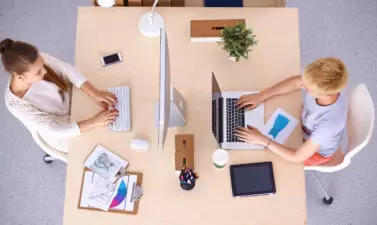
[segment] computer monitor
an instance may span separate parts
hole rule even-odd
[[[158,145],[159,149],[163,149],[168,127],[184,126],[185,122],[185,117],[184,113],[185,105],[182,95],[171,85],[170,80],[170,62],[168,44],[166,33],[164,28],[161,28],[160,33],[160,81],[159,100],[157,104],[156,115],[156,119],[158,131]]]

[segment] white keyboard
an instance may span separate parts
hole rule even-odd
[[[118,102],[115,108],[119,111],[119,115],[115,122],[109,126],[111,131],[116,132],[129,131],[131,130],[130,107],[130,90],[128,86],[119,86],[121,87],[116,87],[108,88],[108,91],[116,95]]]

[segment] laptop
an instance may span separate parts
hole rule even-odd
[[[264,146],[249,144],[238,139],[235,135],[235,129],[239,127],[246,127],[249,125],[259,129],[263,128],[264,122],[264,103],[261,104],[253,110],[238,109],[236,105],[237,100],[243,95],[255,93],[258,92],[252,92],[232,91],[222,92],[219,86],[214,73],[212,71],[212,130],[215,137],[221,148],[229,150],[244,149],[264,149]]]

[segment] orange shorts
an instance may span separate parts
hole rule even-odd
[[[332,158],[332,156],[328,157],[325,157],[321,155],[317,152],[314,154],[304,162],[305,166],[313,166],[320,165],[331,160]]]

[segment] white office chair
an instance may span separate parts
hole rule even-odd
[[[66,153],[64,153],[52,147],[45,142],[40,136],[37,132],[31,134],[34,140],[37,144],[46,154],[43,158],[44,162],[46,163],[50,163],[54,160],[57,159],[62,161],[66,163],[68,162],[68,154]]]
[[[374,125],[375,115],[373,100],[365,84],[359,84],[351,91],[350,96],[349,108],[350,112],[351,139],[348,152],[344,155],[340,152],[336,152],[333,159],[326,163],[320,166],[309,166],[305,167],[305,170],[310,170],[314,171],[314,176],[325,196],[322,201],[326,204],[332,204],[333,199],[327,192],[321,180],[318,176],[316,171],[330,173],[338,171],[343,169],[350,165],[352,158],[363,149],[368,143],[371,137]]]

